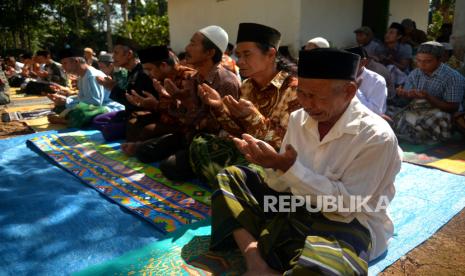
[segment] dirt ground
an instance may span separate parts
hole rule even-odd
[[[9,138],[16,136],[21,135],[32,133],[34,132],[26,123],[16,121],[10,122],[2,122],[0,119],[0,139],[4,139]],[[3,106],[0,106],[0,115],[5,112]]]
[[[429,239],[419,246],[411,251],[385,270],[381,275],[385,276],[388,275],[465,275],[465,208]]]
[[[380,274],[384,276],[391,275],[465,275],[465,208],[434,235],[422,244],[397,261]],[[0,139],[4,139],[25,134],[32,133],[32,130],[24,124],[17,122],[12,122],[6,123],[0,122]]]
[[[0,122],[0,139],[4,139],[13,137],[15,136],[33,133],[33,130],[25,124],[20,122],[14,121],[16,122],[7,122],[9,123]]]

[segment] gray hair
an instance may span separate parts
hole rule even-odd
[[[86,63],[86,59],[85,61],[84,57],[75,57],[80,64],[82,64]]]
[[[420,53],[430,54],[431,55],[439,59],[443,56],[444,52],[444,47],[441,43],[434,41],[430,41],[423,43],[419,46],[417,50],[417,54]]]

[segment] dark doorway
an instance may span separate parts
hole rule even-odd
[[[389,17],[389,6],[390,0],[363,0],[363,11],[362,26],[368,26],[372,29],[374,34],[376,38],[380,39],[382,42],[384,39],[384,35],[386,31]]]

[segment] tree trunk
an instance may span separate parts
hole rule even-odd
[[[84,12],[85,18],[89,18],[90,16],[90,5],[89,0],[82,0],[81,2],[82,8]]]
[[[32,50],[31,39],[31,31],[28,25],[24,26],[26,27],[27,32],[26,36],[27,34],[26,38],[27,36],[27,46],[26,50],[27,48],[29,52],[30,51]]]
[[[112,39],[111,17],[111,13],[110,0],[106,0],[102,3],[104,3],[105,14],[106,18],[106,30],[107,46],[108,52],[112,52],[113,48]]]
[[[126,25],[128,22],[129,21],[128,16],[128,1],[126,0],[122,0],[120,1],[121,5],[122,12],[123,18],[123,25]],[[132,38],[132,34],[129,32],[127,33],[129,38]]]
[[[129,18],[130,20],[134,20],[136,15],[137,1],[138,0],[131,0],[131,5],[130,9]]]
[[[12,28],[11,35],[12,33],[13,43],[13,48],[16,49],[17,49],[17,44],[16,31],[13,29]]]
[[[26,44],[25,33],[26,29],[25,31],[25,26],[23,26],[25,25],[21,26],[19,32],[20,46],[22,49],[26,49]]]
[[[73,8],[75,19],[75,29],[76,27],[75,31],[78,38],[80,37],[80,26],[78,12],[77,8],[77,4],[75,4],[74,3]]]
[[[128,5],[128,1],[126,0],[121,0],[120,3],[121,3],[121,7],[123,19],[123,23],[126,24],[128,21],[128,9],[127,11]]]

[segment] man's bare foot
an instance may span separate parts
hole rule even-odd
[[[65,118],[58,116],[60,115],[53,114],[51,114],[47,116],[49,122],[53,124],[67,124],[68,122]]]
[[[126,155],[130,156],[134,156],[136,152],[137,148],[139,145],[139,143],[137,142],[126,142],[128,143],[124,143],[121,145],[121,149]]]
[[[271,268],[266,262],[260,255],[257,248],[255,248],[255,244],[249,248],[248,249],[246,254],[245,252],[247,272],[243,275],[249,276],[256,275],[264,276],[273,275],[282,275],[282,273]]]
[[[278,271],[274,270],[271,268],[267,266],[266,268],[259,269],[257,268],[249,269],[242,275],[247,276],[257,276],[255,275],[264,276],[268,276],[281,275],[283,274]]]

